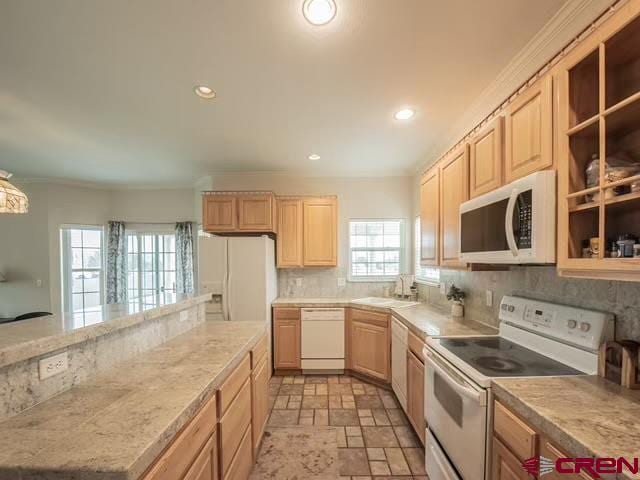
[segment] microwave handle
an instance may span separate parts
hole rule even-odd
[[[513,215],[519,193],[517,189],[513,189],[509,198],[506,210],[505,223],[505,233],[507,242],[510,250],[513,256],[517,257],[519,252],[517,246],[514,234],[513,233]]]

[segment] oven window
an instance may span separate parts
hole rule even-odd
[[[434,394],[440,405],[448,414],[451,419],[460,427],[463,428],[463,401],[459,394],[448,384],[446,380],[436,373],[434,373]]]

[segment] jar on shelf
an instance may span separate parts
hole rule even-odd
[[[599,185],[600,176],[599,167],[599,159],[598,154],[593,154],[589,163],[585,171],[585,180],[586,188],[590,188],[595,187]],[[599,200],[599,193],[591,193],[585,195],[585,202],[590,202]]]
[[[619,257],[624,258],[629,258],[634,256],[634,246],[636,242],[636,238],[630,234],[622,234],[618,236],[617,242],[619,249]]]
[[[636,243],[633,247],[633,256],[636,258],[640,258],[640,243]]]

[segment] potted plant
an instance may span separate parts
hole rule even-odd
[[[452,284],[446,296],[449,301],[453,301],[451,312],[452,317],[464,317],[464,312],[463,301],[466,295],[464,291]]]

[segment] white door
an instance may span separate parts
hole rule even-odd
[[[275,269],[273,262],[273,256],[269,249],[274,250],[274,241],[265,236],[260,237],[232,237],[228,239],[228,272],[227,289],[229,320],[234,321],[260,321],[267,322],[270,318],[270,302],[274,299],[270,298],[273,294],[271,270]]]
[[[405,410],[407,409],[407,355],[408,333],[408,328],[394,318],[392,320],[392,356],[391,360],[392,374],[392,388],[395,393],[400,403]]]

